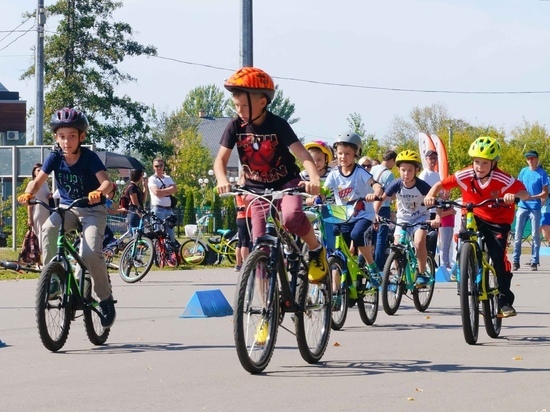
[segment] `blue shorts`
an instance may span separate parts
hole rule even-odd
[[[550,213],[545,213],[541,215],[540,227],[541,226],[546,225],[550,225]]]
[[[354,241],[354,246],[363,246],[367,245],[367,230],[371,225],[373,221],[366,219],[359,219],[350,223],[342,224],[340,228],[343,235],[349,245],[349,238]]]

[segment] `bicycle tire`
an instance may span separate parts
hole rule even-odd
[[[367,288],[365,284],[365,289],[358,292],[358,296],[357,305],[361,320],[364,324],[369,326],[374,324],[377,318],[378,311],[379,305],[379,288],[371,286]]]
[[[180,254],[183,260],[187,264],[196,265],[200,265],[205,264],[208,252],[208,247],[201,241],[197,239],[195,240],[190,239],[186,241],[181,245],[180,250]]]
[[[303,310],[299,310],[295,315],[295,329],[297,342],[299,351],[303,359],[310,364],[318,363],[324,354],[328,345],[331,331],[332,299],[332,279],[329,272],[322,281],[315,283],[309,283],[306,273],[299,279],[298,292],[298,303]]]
[[[398,309],[405,291],[405,276],[404,274],[406,262],[402,253],[398,251],[391,251],[384,265],[384,278],[382,284],[382,303],[385,313],[389,315],[394,315]]]
[[[412,293],[414,305],[418,312],[425,312],[428,308],[432,300],[435,286],[435,262],[431,252],[427,255],[426,270],[426,274],[430,277],[429,281],[425,287],[419,288],[415,288]]]
[[[461,309],[462,327],[465,340],[468,344],[472,345],[477,342],[479,329],[479,302],[476,284],[476,278],[478,271],[478,264],[476,260],[474,246],[468,242],[464,242],[460,251],[460,260],[459,264],[460,272],[460,281],[459,285],[460,293],[460,303]]]
[[[269,288],[267,284],[271,276],[275,276],[275,272],[270,270],[269,254],[259,249],[250,253],[240,273],[235,296],[233,317],[234,323],[233,331],[236,349],[239,360],[244,369],[253,374],[261,373],[268,365],[273,355],[278,332],[279,304],[278,284],[271,292],[274,294],[267,299]],[[262,337],[263,325],[267,325],[266,329],[267,335]],[[266,307],[266,301],[271,301],[271,307]],[[264,341],[259,342],[260,338]]]
[[[70,300],[64,297],[66,288],[67,278],[67,274],[62,264],[58,262],[49,262],[43,269],[40,276],[37,289],[36,300],[36,318],[40,338],[45,348],[53,352],[60,350],[66,342],[69,334],[72,317],[72,311],[68,304],[62,304]],[[50,294],[50,285],[51,281],[54,276],[58,279],[59,283],[56,294]]]
[[[500,308],[498,290],[498,283],[495,274],[491,271],[487,269],[485,276],[485,288],[489,299],[482,301],[482,312],[484,319],[485,330],[490,338],[498,338],[501,331],[502,319],[499,315]]]
[[[336,302],[337,306],[332,308],[332,316],[331,328],[334,330],[339,330],[344,326],[347,316],[349,308],[349,295],[348,282],[346,276],[344,263],[338,256],[329,256],[328,262],[329,274],[331,275],[331,279],[334,279],[337,275],[340,280],[340,285],[335,295],[340,298],[338,303]]]
[[[99,300],[93,291],[91,279],[86,275],[84,285],[83,298],[86,304],[83,311],[83,320],[88,338],[92,344],[99,346],[104,344],[107,340],[110,332],[110,328],[104,328],[101,324],[101,319],[100,315],[91,309],[90,304],[95,307],[99,306]]]
[[[155,255],[155,250],[152,240],[146,237],[142,237],[134,240],[130,241],[124,250],[121,256],[119,268],[119,276],[127,283],[134,283],[139,281],[145,277],[152,267]],[[133,246],[137,244],[135,248]]]
[[[230,263],[231,264],[235,264],[236,262],[236,250],[238,242],[239,241],[236,239],[230,240],[224,249],[225,255]]]

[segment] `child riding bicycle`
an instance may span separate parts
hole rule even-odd
[[[391,181],[385,188],[385,192],[380,201],[375,202],[374,208],[377,214],[381,207],[384,200],[388,198],[395,199],[397,207],[397,223],[407,223],[412,224],[425,222],[429,220],[430,214],[428,208],[423,205],[424,198],[430,190],[430,185],[423,180],[417,177],[417,173],[421,170],[422,166],[421,158],[417,152],[409,150],[405,150],[397,155],[395,161],[399,171],[400,177]],[[426,274],[427,251],[426,242],[426,230],[417,226],[408,229],[414,241],[416,251],[418,260],[418,274],[416,278],[416,287],[423,287],[428,284],[430,279]],[[399,243],[399,237],[396,233],[395,240],[395,244]]]
[[[232,187],[226,175],[228,161],[232,150],[236,144],[244,174],[246,186],[252,189],[272,189],[276,190],[303,185],[308,194],[319,195],[320,178],[311,156],[301,143],[289,124],[283,119],[266,110],[268,104],[273,100],[275,93],[275,86],[270,76],[259,68],[245,67],[234,73],[223,85],[232,93],[232,97],[238,117],[234,118],[227,126],[220,141],[220,148],[214,164],[214,170],[218,184],[217,189],[220,194],[230,192]],[[284,225],[292,233],[302,238],[309,248],[309,281],[320,281],[327,275],[326,251],[317,239],[311,224],[302,209],[302,198],[297,196],[283,196],[280,206]],[[254,241],[266,233],[266,214],[270,208],[264,202],[253,202],[251,206],[252,210],[252,231]],[[299,169],[290,150],[302,162],[310,177],[310,182],[301,182],[299,174]]]
[[[350,131],[340,134],[333,145],[338,162],[338,167],[332,170],[325,180],[324,187],[330,190],[334,195],[336,205],[354,204],[359,200],[357,207],[358,212],[348,223],[341,225],[341,231],[348,244],[352,240],[367,262],[371,274],[370,278],[372,285],[376,287],[380,285],[381,279],[379,274],[380,270],[374,261],[372,254],[372,246],[366,238],[367,229],[371,226],[375,216],[373,207],[371,202],[378,196],[383,196],[382,186],[374,180],[371,174],[355,162],[361,155],[362,144],[360,135]]]
[[[86,263],[94,280],[94,290],[100,300],[100,306],[102,314],[101,323],[104,328],[110,328],[115,321],[116,313],[106,265],[102,252],[102,244],[107,221],[107,211],[105,205],[106,195],[112,192],[112,184],[107,175],[105,166],[94,151],[81,146],[85,138],[89,124],[85,114],[73,108],[64,108],[55,112],[49,124],[56,138],[56,149],[51,152],[33,181],[28,185],[26,192],[18,197],[19,202],[26,205],[40,189],[50,173],[54,172],[60,197],[60,205],[69,205],[76,199],[88,196],[88,202],[72,209],[72,213],[67,213],[65,227],[68,231],[77,229],[80,221],[82,225],[82,256]],[[61,221],[59,214],[53,212],[44,225],[41,232],[44,258],[44,264],[48,263],[56,254],[58,231]]]
[[[499,209],[498,214],[488,206],[479,207],[474,209],[478,230],[483,234],[497,277],[499,293],[500,316],[505,317],[516,316],[516,311],[513,307],[514,295],[510,288],[513,275],[507,266],[506,249],[508,236],[514,216],[514,202],[516,197],[524,200],[528,198],[529,194],[522,183],[497,167],[501,151],[500,145],[497,140],[491,137],[481,136],[471,144],[468,153],[472,160],[472,165],[457,172],[434,185],[424,199],[424,203],[428,206],[434,206],[436,202],[436,194],[443,189],[447,191],[457,187],[461,190],[464,203],[479,203],[487,199],[503,197],[505,203],[511,205],[510,209],[505,208]],[[436,225],[439,226],[441,210],[437,208]]]

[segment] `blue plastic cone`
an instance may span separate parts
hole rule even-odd
[[[6,346],[6,342],[5,344],[1,339],[0,342],[0,347],[2,347]]]
[[[227,300],[219,289],[215,290],[196,291],[190,299],[184,311],[180,316],[180,318],[194,318],[217,317],[229,316],[233,314],[233,310]]]
[[[444,266],[439,266],[436,272],[436,274],[435,278],[436,282],[449,282],[450,280],[450,273],[448,269]]]

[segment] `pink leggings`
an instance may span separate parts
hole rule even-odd
[[[288,231],[300,237],[303,237],[308,234],[311,228],[311,224],[302,209],[303,201],[301,196],[285,195],[280,201],[278,208],[282,213],[282,223]],[[269,203],[260,200],[256,200],[251,204],[252,212],[252,233],[254,242],[260,236],[266,235],[266,219],[269,214]],[[298,179],[288,183],[285,187],[295,187],[299,181]],[[255,197],[251,195],[247,195],[247,203],[252,201]]]

